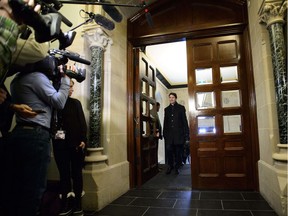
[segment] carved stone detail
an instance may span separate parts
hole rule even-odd
[[[260,23],[266,23],[267,28],[268,27],[274,23],[285,23],[284,18],[287,8],[287,1],[283,2],[282,0],[266,0],[268,1],[263,1],[263,4],[259,11],[260,19]]]
[[[92,30],[86,31],[84,35],[84,38],[88,43],[89,48],[93,46],[100,47],[104,49],[108,44],[109,42],[111,45],[112,41],[112,40],[102,28],[98,27],[99,28],[95,28]]]

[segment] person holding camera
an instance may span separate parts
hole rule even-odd
[[[17,67],[21,66],[38,61],[44,58],[47,54],[49,46],[48,43],[44,43],[40,44],[35,41],[34,37],[31,37],[25,40],[18,38],[16,42],[16,51],[12,53],[12,50],[8,50],[14,45],[11,41],[1,44],[5,40],[0,40],[0,54],[0,83],[1,81],[0,88],[0,170],[5,170],[6,169],[5,165],[7,157],[6,151],[7,145],[7,141],[10,129],[12,124],[12,120],[15,113],[20,116],[26,119],[34,118],[39,114],[24,102],[19,104],[12,101],[11,95],[9,93],[4,84],[5,78],[8,76],[14,75],[9,71],[13,67],[17,66]],[[9,37],[9,33],[4,28],[3,34],[0,35],[0,38]],[[0,209],[3,205],[3,197],[6,197],[7,194],[1,193],[0,202]],[[6,184],[3,183],[4,179],[5,178],[1,178],[0,182],[1,192],[3,187],[6,188]],[[0,3],[3,7],[5,1],[0,0],[3,1]],[[4,17],[0,17],[1,21]],[[4,10],[0,10],[0,12]]]
[[[47,75],[42,72],[33,72],[25,73],[21,72],[16,75],[10,86],[12,98],[12,102],[18,104],[26,104],[31,107],[34,112],[39,113],[33,118],[27,118],[16,113],[16,125],[8,139],[5,158],[4,181],[5,188],[2,193],[5,195],[3,204],[4,215],[11,216],[35,216],[39,208],[43,192],[46,190],[46,178],[48,165],[50,161],[50,125],[52,108],[59,109],[63,109],[68,96],[70,80],[65,74],[63,70],[60,70],[62,75],[60,87],[58,92],[53,86]]]
[[[14,14],[14,12],[10,6],[8,0],[1,0],[0,3],[0,80],[2,83],[2,80],[6,73],[11,62],[11,60],[12,56],[16,49],[16,43],[18,39],[19,29],[18,24],[22,24],[22,20],[21,17],[16,14]],[[41,6],[37,4],[36,7],[34,0],[23,0],[23,4],[25,4],[30,8],[36,12],[40,12]]]
[[[72,97],[74,83],[71,78],[70,85],[69,96],[63,110],[57,110],[57,129],[55,135],[52,140],[53,142],[53,148],[55,160],[59,171],[60,177],[61,208],[59,215],[70,215],[71,211],[76,216],[84,216],[81,204],[81,198],[83,187],[82,170],[85,156],[84,151],[87,140],[87,126],[82,106],[80,101]]]
[[[19,65],[23,66],[28,63],[36,62],[42,59],[46,56],[48,51],[48,47],[46,43],[40,44],[35,42],[34,38],[32,38],[25,40],[18,38],[20,26],[18,25],[23,23],[20,15],[15,16],[12,9],[9,4],[9,0],[0,0],[0,111],[1,115],[0,120],[0,139],[7,135],[10,128],[14,112],[18,112],[18,114],[27,117],[34,117],[38,114],[32,111],[32,108],[25,104],[15,104],[11,102],[11,97],[8,92],[4,84],[5,78],[7,77],[9,68],[13,63]],[[35,7],[34,0],[23,0],[22,4],[26,4],[30,9],[37,13],[41,10],[41,5],[37,5]],[[2,140],[1,143],[1,149],[3,149],[2,146]]]

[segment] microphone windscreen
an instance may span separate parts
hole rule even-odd
[[[149,27],[153,27],[153,22],[152,17],[149,11],[145,11],[145,15],[147,23],[148,23]]]
[[[95,14],[94,17],[95,22],[99,25],[107,29],[108,30],[113,30],[115,28],[115,24],[111,21],[105,17],[99,14]]]
[[[122,21],[123,17],[121,13],[119,12],[115,6],[111,5],[102,5],[103,10],[116,22],[118,22],[118,23]],[[104,2],[110,4],[109,0]]]

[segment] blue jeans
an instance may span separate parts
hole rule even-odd
[[[5,156],[4,187],[4,211],[6,216],[35,216],[40,206],[42,196],[46,188],[47,167],[50,161],[50,135],[48,131],[39,127],[34,127],[16,126],[11,135],[8,139],[8,143]]]

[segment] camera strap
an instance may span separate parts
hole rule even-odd
[[[52,113],[51,126],[51,130],[52,134],[56,134],[58,130],[62,130],[63,128],[63,115],[62,117],[63,113],[62,110],[54,109],[53,109]]]

